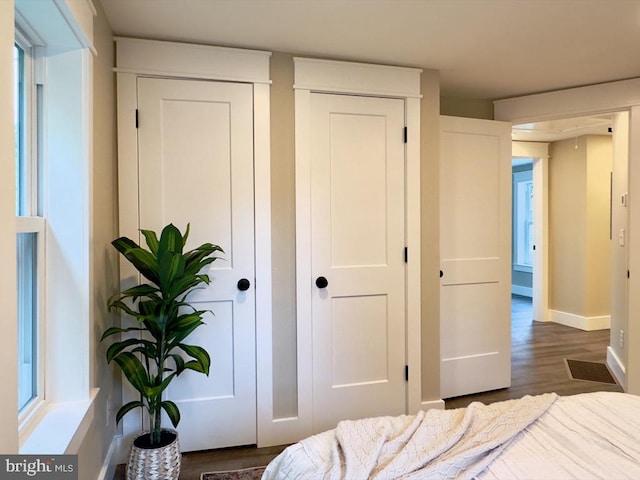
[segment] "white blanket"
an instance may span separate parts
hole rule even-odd
[[[339,423],[336,429],[310,437],[288,448],[267,467],[262,480],[352,480],[471,479],[487,467],[503,450],[515,436],[547,411],[557,398],[554,393],[487,405],[474,403],[465,409],[447,410],[430,410],[414,416],[382,417]]]
[[[545,415],[516,437],[499,457],[477,477],[483,480],[587,480],[596,479],[609,480],[640,480],[640,396],[615,392],[597,392],[559,398]]]

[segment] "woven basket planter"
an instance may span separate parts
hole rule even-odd
[[[175,438],[171,443],[163,447],[151,448],[142,448],[135,445],[135,441],[132,446],[127,465],[127,480],[178,480],[180,472],[181,462],[181,456],[177,432],[173,430],[163,429],[163,434],[174,434]],[[147,434],[147,431],[140,436]]]

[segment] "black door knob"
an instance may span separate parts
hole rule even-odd
[[[249,289],[250,287],[250,282],[248,279],[244,278],[243,278],[239,280],[237,284],[237,288],[241,291],[245,291]]]
[[[316,279],[315,283],[318,288],[323,289],[327,287],[328,285],[328,281],[325,277],[321,276]]]
[[[444,274],[442,270],[440,270],[439,274],[440,278],[442,278]]]

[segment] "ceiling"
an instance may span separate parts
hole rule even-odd
[[[518,141],[528,141],[551,142],[572,138],[576,138],[583,135],[610,135],[613,120],[611,115],[604,115],[577,117],[517,125],[513,125],[512,130],[512,139]]]
[[[640,76],[640,0],[100,0],[115,34],[120,35],[256,49],[328,58],[435,69],[440,70],[441,95],[479,99],[497,99]]]

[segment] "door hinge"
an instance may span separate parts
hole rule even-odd
[[[407,263],[408,263],[408,247],[405,247],[404,250],[404,262]]]
[[[139,123],[139,112],[137,108],[135,111],[135,127],[137,130]]]
[[[405,365],[405,381],[408,381],[409,379],[409,366],[407,365]]]
[[[403,132],[403,142],[406,144],[408,140],[408,129],[405,125]]]
[[[627,278],[630,278],[630,272],[631,271],[627,270]]]

